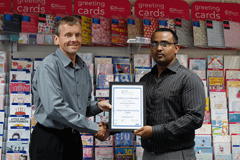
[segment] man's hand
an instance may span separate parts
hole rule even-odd
[[[109,100],[105,100],[97,102],[97,105],[99,108],[100,109],[103,111],[109,111],[109,109],[112,109],[112,105],[110,103],[109,105]]]
[[[110,133],[109,133],[107,128],[107,124],[103,123],[105,122],[100,122],[99,125],[99,129],[98,133],[94,134],[95,137],[101,141],[104,141],[109,137]]]
[[[134,130],[134,134],[140,136],[141,136],[142,139],[144,139],[152,137],[153,133],[152,128],[152,126],[145,126],[137,130]]]

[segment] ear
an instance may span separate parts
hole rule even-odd
[[[174,48],[175,46],[175,54],[177,54],[180,48],[180,45],[179,44],[175,44]]]
[[[55,45],[59,45],[59,37],[55,34],[53,37]]]

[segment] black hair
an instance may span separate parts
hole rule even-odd
[[[160,28],[156,30],[155,30],[152,35],[151,37],[151,41],[152,41],[153,35],[157,32],[168,32],[172,33],[173,37],[174,43],[178,44],[178,37],[176,33],[172,30],[168,28]]]

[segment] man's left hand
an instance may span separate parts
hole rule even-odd
[[[97,105],[99,108],[100,109],[103,111],[109,111],[109,109],[112,109],[112,105],[110,103],[109,105],[109,100],[105,100],[97,102]]]
[[[152,137],[153,133],[152,128],[152,126],[145,126],[137,130],[134,130],[134,134],[140,136],[141,136],[142,139],[144,139]]]

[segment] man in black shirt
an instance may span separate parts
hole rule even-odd
[[[141,78],[140,82],[146,82],[146,109],[147,125],[139,129],[134,131],[134,134],[142,137],[142,146],[144,149],[143,159],[146,160],[150,159],[163,160],[168,159],[175,160],[192,160],[196,159],[194,149],[194,145],[195,129],[200,128],[202,125],[204,119],[205,107],[205,94],[203,84],[200,78],[192,71],[182,66],[176,58],[176,54],[178,53],[180,47],[178,43],[178,38],[175,32],[166,28],[160,28],[154,32],[151,38],[151,55],[155,62],[157,63],[148,74]]]

